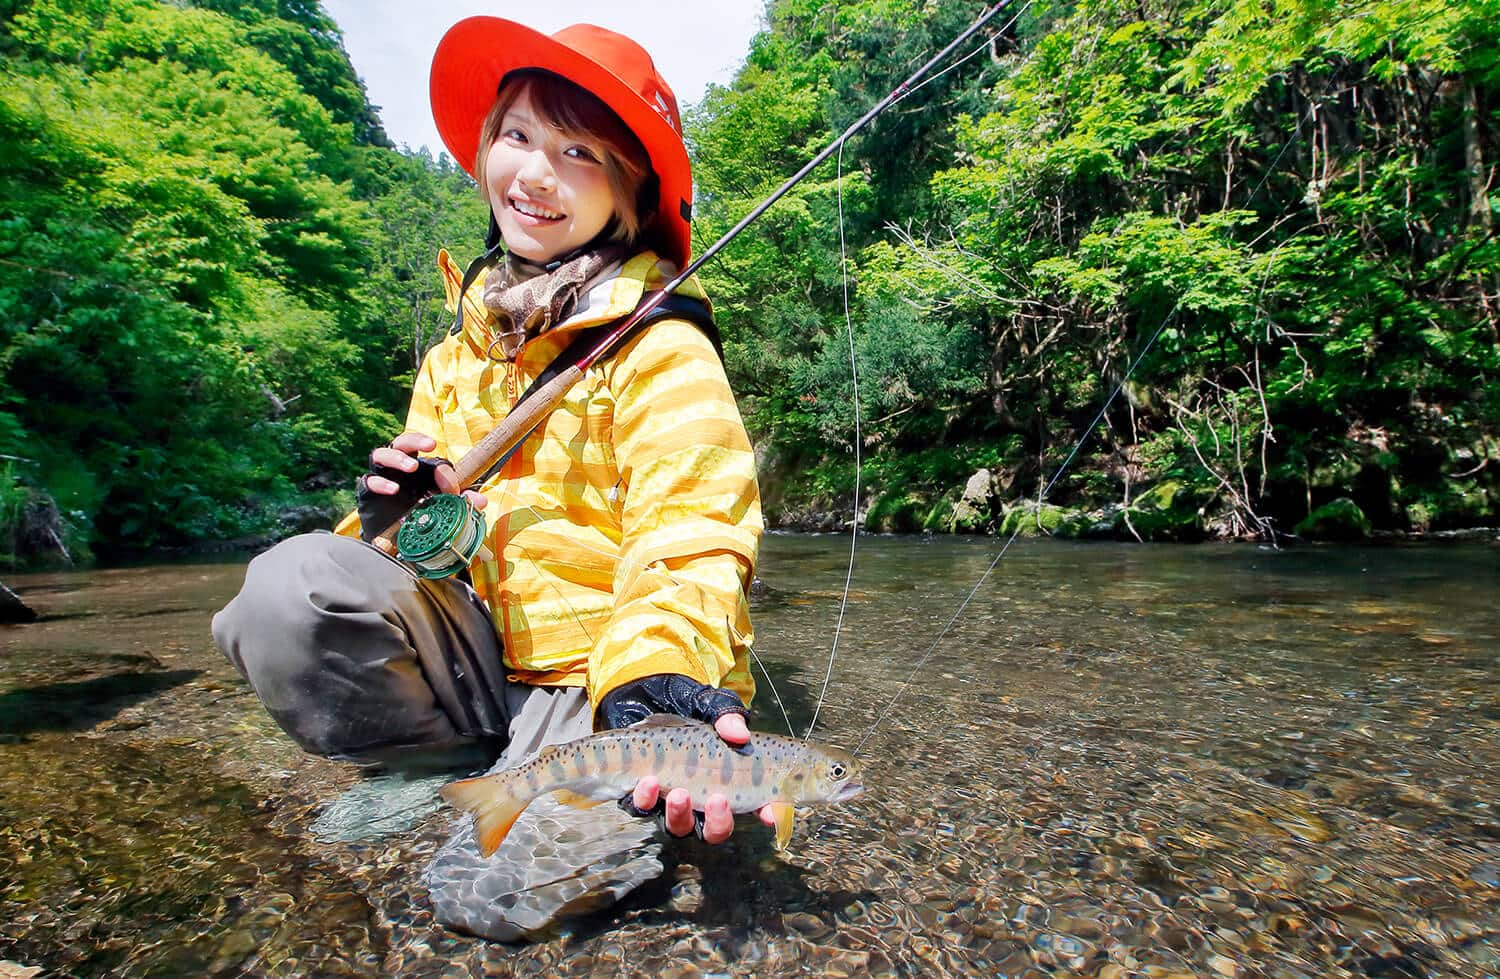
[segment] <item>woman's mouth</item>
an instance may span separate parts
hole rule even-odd
[[[563,213],[532,203],[510,198],[509,203],[511,207],[521,215],[538,220],[549,221],[558,221],[566,217]]]

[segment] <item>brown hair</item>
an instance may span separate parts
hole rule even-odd
[[[482,123],[474,171],[482,195],[488,201],[485,161],[493,144],[500,136],[504,115],[523,95],[528,96],[542,123],[566,133],[594,140],[603,148],[605,172],[614,200],[611,239],[633,246],[655,214],[655,193],[643,193],[654,176],[647,150],[614,111],[586,89],[553,73],[537,69],[522,69],[507,74],[499,86],[496,99]]]

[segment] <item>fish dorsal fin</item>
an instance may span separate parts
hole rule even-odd
[[[635,723],[630,727],[700,727],[704,723],[673,714],[658,713],[649,715],[641,721]]]

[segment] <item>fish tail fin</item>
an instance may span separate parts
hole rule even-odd
[[[488,857],[497,849],[531,800],[525,797],[518,797],[493,776],[481,776],[450,783],[440,790],[441,797],[452,806],[472,814],[475,820],[475,833],[482,856]]]

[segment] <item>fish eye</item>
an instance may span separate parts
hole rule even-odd
[[[841,763],[835,762],[831,765],[830,772],[833,779],[843,779],[847,773],[847,768]]]

